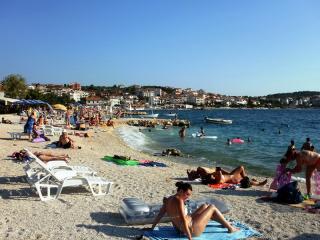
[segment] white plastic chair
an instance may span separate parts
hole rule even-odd
[[[78,175],[77,171],[68,169],[59,169],[55,168],[53,169],[49,168],[46,164],[39,159],[31,152],[27,149],[25,149],[30,157],[35,159],[31,163],[35,163],[38,165],[35,167],[31,167],[31,164],[27,164],[24,168],[26,173],[27,179],[31,187],[35,187],[39,196],[42,201],[46,201],[56,199],[59,197],[64,187],[68,187],[89,186],[93,196],[99,196],[109,194],[111,191],[111,187],[113,183],[103,178],[95,176],[82,175]],[[57,189],[55,194],[52,193],[52,189]],[[46,195],[43,193],[46,192]]]

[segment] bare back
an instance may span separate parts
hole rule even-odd
[[[189,222],[192,220],[190,215],[189,217],[186,212],[181,212],[180,207],[181,203],[182,204],[184,205],[183,201],[174,196],[170,196],[170,197],[164,200],[164,204],[166,211],[167,214],[171,219],[172,224],[181,231],[184,232],[183,225],[183,219],[181,218],[185,217],[188,223]]]
[[[296,159],[299,164],[307,166],[312,166],[317,165],[320,161],[320,154],[318,153],[306,150],[304,150],[299,153],[301,154],[298,154]]]

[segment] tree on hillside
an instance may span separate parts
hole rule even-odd
[[[5,94],[7,97],[16,98],[23,98],[25,97],[27,88],[25,78],[22,76],[18,74],[12,74],[5,77],[2,82]]]

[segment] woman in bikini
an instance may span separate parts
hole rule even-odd
[[[44,152],[38,151],[40,152],[34,152],[33,154],[38,157],[41,161],[46,162],[60,160],[67,162],[71,158],[66,154],[55,154],[48,152]],[[24,154],[26,154],[25,151]]]
[[[187,214],[187,210],[185,206],[185,201],[191,196],[192,192],[192,186],[188,183],[178,182],[176,183],[177,189],[177,193],[174,195],[164,199],[162,207],[152,226],[152,229],[158,224],[162,217],[166,214],[171,218],[172,223],[175,228],[187,236],[189,240],[192,239],[192,236],[200,236],[203,232],[208,224],[209,220],[214,220],[222,224],[226,228],[227,228],[229,233],[239,230],[235,228],[228,222],[227,222],[219,210],[213,205],[209,205],[205,204],[198,208],[195,212],[190,215]]]
[[[68,136],[67,131],[64,130],[62,134],[59,138],[59,146],[61,146],[61,147],[66,149],[69,148],[75,148],[75,145],[73,140],[69,137]]]
[[[267,180],[260,182],[259,182],[255,179],[249,179],[246,174],[243,166],[239,166],[232,171],[231,172],[227,172],[227,171],[219,167],[217,167],[215,173],[214,173],[211,175],[216,183],[230,183],[235,184],[242,183],[243,180],[247,180],[243,182],[249,181],[248,182],[248,186],[262,186],[266,184],[267,182]]]

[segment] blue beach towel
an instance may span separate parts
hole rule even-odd
[[[163,163],[152,161],[144,163],[139,163],[140,166],[151,167],[167,167],[167,165]]]
[[[229,240],[244,239],[255,236],[258,237],[262,235],[255,230],[239,222],[231,222],[234,227],[241,229],[235,233],[229,234],[226,228],[222,227],[220,223],[214,221],[210,221],[207,226],[204,232],[198,237],[192,239],[199,240],[206,240],[210,239],[219,240]],[[160,226],[162,227],[157,227],[152,231],[144,232],[144,236],[152,240],[187,240],[187,237],[178,233],[172,226]]]

